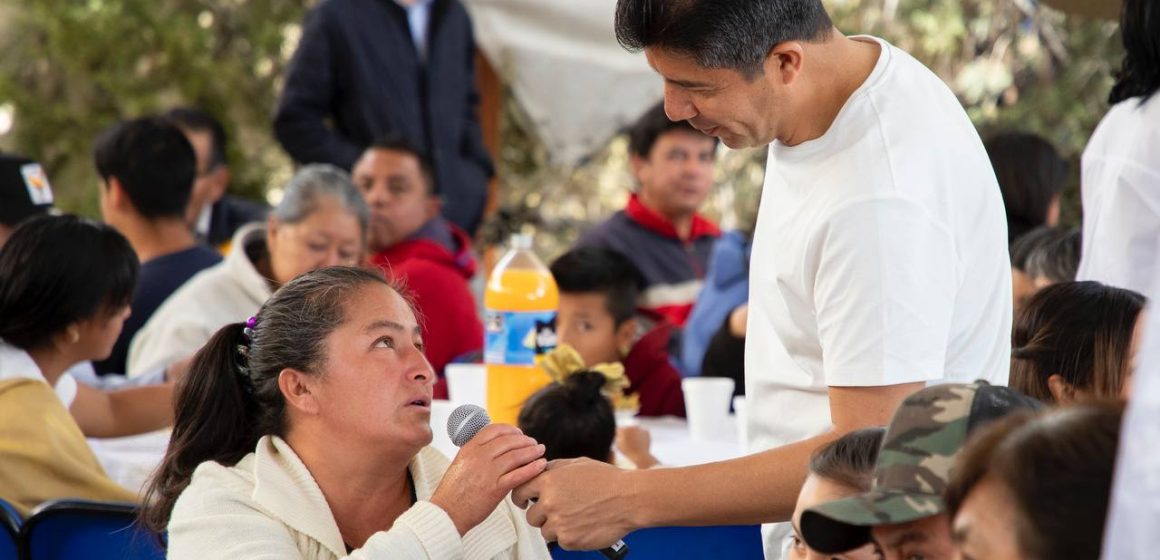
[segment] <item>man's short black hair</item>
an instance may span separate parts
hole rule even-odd
[[[1012,268],[1028,274],[1031,258],[1040,246],[1053,242],[1065,236],[1068,231],[1063,228],[1044,225],[1037,227],[1015,239],[1010,246],[1010,255]]]
[[[579,247],[571,250],[554,261],[550,268],[560,292],[573,294],[584,293],[600,293],[605,296],[606,310],[612,315],[617,327],[636,314],[637,302],[643,283],[643,278],[634,264],[621,253],[601,247]]]
[[[665,114],[663,100],[643,114],[634,124],[629,131],[629,150],[631,154],[647,159],[654,144],[664,134],[675,130],[684,131],[700,135],[704,135],[686,121],[671,121]],[[716,146],[717,138],[705,135],[706,140],[712,140]]]
[[[615,30],[618,41],[626,50],[637,51],[651,47],[659,47],[692,57],[699,64],[704,67],[734,69],[751,79],[761,74],[766,57],[773,46],[786,41],[818,41],[827,36],[833,25],[820,0],[617,0]]]
[[[220,166],[228,163],[226,152],[227,146],[227,138],[223,124],[210,113],[199,108],[191,107],[177,107],[170,110],[163,115],[178,125],[181,129],[200,133],[209,133],[212,143],[209,162],[205,171],[211,171]]]
[[[1053,284],[1074,281],[1077,275],[1081,257],[1082,235],[1080,228],[1074,228],[1069,230],[1061,230],[1059,234],[1045,240],[1034,248],[1028,257],[1025,272],[1034,279],[1044,278]]]
[[[397,152],[407,154],[413,157],[417,160],[426,185],[428,194],[436,195],[438,191],[435,177],[434,166],[428,155],[403,136],[396,134],[389,134],[378,137],[366,150],[380,150]]]
[[[117,178],[136,211],[143,217],[150,220],[184,217],[197,174],[195,153],[184,133],[171,120],[154,116],[123,121],[105,130],[97,139],[94,151],[95,166],[102,179]]]

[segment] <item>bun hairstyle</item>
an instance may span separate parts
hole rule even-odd
[[[584,407],[593,407],[608,403],[608,399],[603,392],[607,379],[604,374],[593,370],[585,370],[574,373],[563,380],[562,392],[573,405]]]
[[[525,403],[518,417],[518,426],[526,434],[546,446],[545,458],[549,460],[586,457],[600,461],[609,461],[616,428],[612,403],[604,392],[608,379],[604,373],[590,369],[570,373],[560,381],[552,383],[531,396]]]

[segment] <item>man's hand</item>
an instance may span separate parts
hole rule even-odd
[[[625,471],[604,463],[586,459],[553,460],[543,474],[514,490],[513,499],[518,506],[525,507],[530,503],[527,513],[528,523],[541,528],[542,536],[549,542],[555,541],[566,550],[593,550],[608,547],[628,533],[637,528],[631,517],[632,512],[631,501],[633,493],[632,471]]]

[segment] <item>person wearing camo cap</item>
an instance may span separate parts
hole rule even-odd
[[[888,427],[876,464],[874,485],[870,491],[860,495],[824,503],[803,511],[800,521],[801,534],[811,549],[827,554],[837,554],[874,542],[885,560],[939,560],[952,558],[954,552],[943,494],[947,486],[955,460],[970,435],[981,426],[1016,411],[1038,409],[1041,405],[1034,400],[1011,389],[979,381],[972,384],[947,384],[928,387],[905,398]]]

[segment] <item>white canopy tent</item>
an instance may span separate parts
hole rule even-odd
[[[618,45],[613,32],[615,0],[463,0],[473,18],[477,44],[531,119],[536,134],[546,147],[553,163],[572,165],[600,149],[620,129],[634,120],[662,97],[662,81],[647,65],[644,54],[627,52]]]

